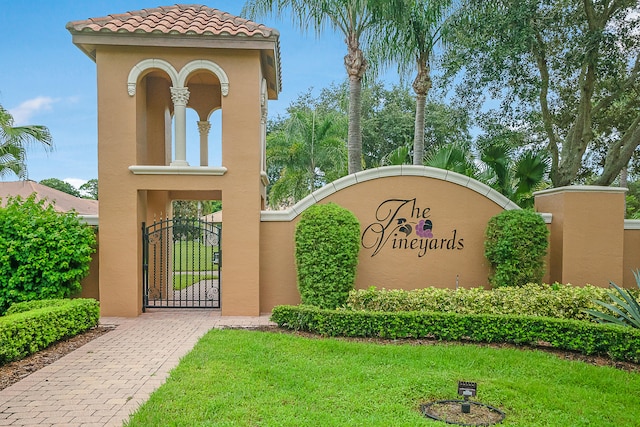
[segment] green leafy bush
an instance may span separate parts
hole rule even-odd
[[[80,280],[87,275],[95,243],[95,234],[91,227],[81,223],[75,213],[60,213],[55,211],[52,206],[45,206],[43,201],[38,201],[32,196],[24,200],[15,197],[8,200],[6,207],[0,209],[0,315],[13,303],[38,299],[65,298],[81,290]]]
[[[54,342],[74,336],[96,326],[99,320],[99,303],[92,299],[75,299],[62,302],[50,302],[50,305],[5,316],[0,317],[0,365],[19,359],[45,348]]]
[[[314,205],[304,211],[295,231],[295,254],[297,271],[298,287],[303,303],[325,308],[334,308],[343,304],[354,285],[360,244],[360,227],[357,218],[349,211],[333,203],[321,205]]]
[[[567,319],[509,315],[439,313],[431,312],[381,312],[330,310],[307,306],[278,306],[273,309],[271,319],[281,327],[315,333],[327,336],[398,338],[428,338],[442,340],[467,340],[477,342],[502,342],[535,346],[542,345],[565,350],[577,351],[586,354],[605,354],[614,359],[640,362],[640,330],[613,325],[607,325]]]
[[[515,314],[531,316],[539,316],[580,320],[591,320],[586,310],[595,309],[597,305],[594,300],[606,297],[607,289],[591,286],[577,287],[570,285],[557,284],[551,285],[527,284],[521,287],[505,287],[486,290],[480,288],[460,289],[426,288],[408,291],[395,289],[391,290],[370,288],[366,290],[355,290],[350,293],[344,308],[350,310],[387,311],[433,311],[463,314]]]
[[[489,280],[490,284],[495,287],[510,286],[520,286],[530,283],[540,283],[544,273],[544,258],[548,245],[548,230],[542,217],[537,213],[531,210],[506,210],[491,218],[488,224],[485,235],[485,255],[489,262],[492,270]]]

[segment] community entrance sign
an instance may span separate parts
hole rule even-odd
[[[143,243],[143,308],[220,308],[221,258],[221,226],[195,218],[176,217],[158,221],[148,226],[143,223],[142,235]]]
[[[220,307],[223,316],[255,316],[269,312],[277,305],[299,303],[294,248],[295,228],[304,210],[316,203],[335,203],[353,212],[361,224],[361,246],[355,288],[414,289],[429,287],[486,286],[490,268],[484,254],[484,231],[490,218],[506,209],[519,209],[515,204],[486,185],[451,171],[415,165],[389,166],[362,171],[331,182],[284,211],[265,211],[267,190],[266,143],[268,100],[277,100],[281,85],[279,32],[271,28],[201,5],[174,5],[70,22],[67,26],[76,45],[96,63],[98,111],[98,178],[100,182],[99,255],[95,263],[102,316],[137,316],[146,307]],[[606,285],[613,281],[635,284],[631,271],[639,266],[640,224],[627,234],[624,212],[624,189],[575,187],[536,193],[536,209],[547,214],[551,234],[547,280],[565,283]],[[220,200],[224,207],[225,240],[221,242],[220,227],[193,219],[173,218],[172,201]],[[221,245],[225,244],[224,293],[221,289]],[[198,130],[198,138],[187,138],[188,129]],[[210,129],[219,131],[220,137],[209,138]],[[196,113],[197,120],[189,119],[187,109]],[[596,223],[598,232],[586,234]]]

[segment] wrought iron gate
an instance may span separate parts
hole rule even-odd
[[[175,217],[158,221],[148,226],[142,223],[143,245],[143,308],[220,308],[221,258],[221,225],[194,218]]]

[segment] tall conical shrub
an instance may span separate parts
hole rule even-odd
[[[345,303],[350,290],[354,288],[360,243],[360,226],[356,217],[348,210],[334,203],[315,205],[304,211],[295,231],[295,251],[298,287],[303,304],[313,305],[323,308],[333,309]]]

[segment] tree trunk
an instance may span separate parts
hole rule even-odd
[[[356,33],[350,33],[346,41],[348,49],[348,53],[344,58],[344,64],[349,78],[350,94],[349,92],[348,135],[347,147],[348,149],[348,173],[351,174],[362,170],[362,143],[361,120],[361,84],[363,76],[367,66],[367,62],[362,51],[360,50],[358,38]]]
[[[628,165],[635,150],[640,144],[640,115],[638,115],[630,126],[626,130],[620,139],[609,146],[602,174],[595,183],[595,185],[602,185],[606,186],[611,184],[619,174],[622,169]]]
[[[417,61],[417,75],[413,83],[413,88],[416,94],[416,110],[414,131],[413,154],[413,165],[423,165],[424,151],[425,107],[427,94],[432,85],[430,74],[430,69],[428,63],[428,54],[422,53]]]
[[[425,118],[425,113],[426,95],[420,94],[416,94],[416,110],[414,131],[413,152],[413,165],[423,165],[424,153],[424,130],[425,126],[424,122]]]
[[[352,174],[362,170],[362,144],[361,121],[361,80],[350,75],[349,80],[350,89],[349,104],[348,142],[347,140],[348,158],[348,173]]]

